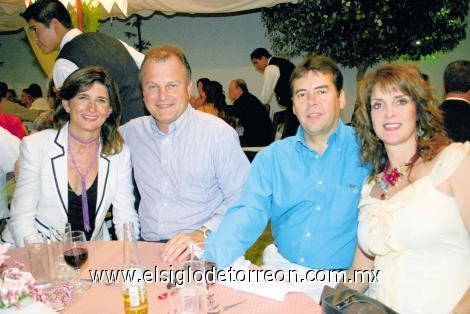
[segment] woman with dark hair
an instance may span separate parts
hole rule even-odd
[[[360,142],[362,163],[371,166],[371,173],[363,187],[360,204],[358,235],[358,246],[352,268],[348,272],[348,279],[354,280],[355,270],[375,269],[378,280],[371,283],[342,283],[347,286],[363,291],[368,287],[369,296],[380,300],[400,313],[468,313],[470,306],[470,194],[468,190],[468,179],[470,175],[470,143],[451,143],[443,129],[443,120],[430,84],[423,79],[419,70],[415,66],[402,64],[387,64],[366,76],[359,86],[360,104],[356,113],[357,131]]]
[[[222,85],[216,81],[211,81],[203,86],[203,89],[205,96],[206,101],[200,106],[195,109],[205,112],[213,115],[218,117],[222,117],[224,109],[227,106],[223,89]]]
[[[112,81],[107,72],[98,67],[87,67],[76,71],[67,78],[55,101],[54,128],[36,133],[26,138],[21,145],[19,163],[19,175],[13,198],[9,225],[9,229],[17,246],[22,246],[24,236],[38,232],[49,235],[49,227],[63,227],[68,221],[72,226],[72,230],[84,230],[88,240],[110,239],[104,220],[109,207],[113,204],[113,214],[117,237],[122,239],[124,222],[133,221],[137,235],[139,223],[135,209],[131,173],[130,155],[118,130],[121,113],[121,104],[116,84]]]
[[[193,108],[197,109],[197,108],[205,103],[206,99],[205,93],[203,87],[211,81],[207,78],[201,78],[197,80],[197,88],[199,96],[199,97],[196,98],[192,96],[190,97],[189,101]]]

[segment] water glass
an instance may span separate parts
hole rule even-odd
[[[172,288],[169,293],[169,314],[204,314],[207,312],[205,310],[204,297],[201,297],[201,290],[195,285],[183,285],[185,286],[176,287]]]
[[[24,237],[24,241],[26,254],[26,258],[28,267],[36,282],[36,286],[41,288],[45,287],[50,286],[51,280],[51,268],[49,256],[49,246],[47,242],[47,238],[44,234],[36,233],[35,234],[31,234]]]
[[[63,257],[64,239],[65,234],[71,231],[71,227],[70,223],[65,223],[65,225],[61,227],[50,227],[50,236],[51,246],[52,260],[53,269],[55,272],[54,277],[59,281],[66,281],[73,277],[74,273],[73,269],[66,264]]]
[[[204,259],[205,247],[205,241],[200,243],[195,243],[190,245],[190,251],[191,261],[197,261],[201,262],[204,266],[206,288],[207,294],[207,313],[211,314],[220,313],[220,307],[219,303],[215,300],[214,285],[216,280],[217,268],[215,263],[208,261]]]

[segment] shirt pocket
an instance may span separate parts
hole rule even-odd
[[[330,209],[329,221],[330,225],[336,228],[341,228],[350,226],[353,223],[356,227],[358,216],[358,205],[360,196],[360,192],[358,188],[354,185],[350,185],[346,186],[341,185],[336,187],[335,192],[333,195],[331,208]]]

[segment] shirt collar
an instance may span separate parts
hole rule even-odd
[[[340,147],[343,145],[345,134],[346,127],[340,118],[338,118],[338,123],[337,127],[334,132],[330,135],[327,141],[328,143],[328,148],[334,145],[336,145]],[[296,148],[299,152],[301,148],[301,147],[308,148],[306,149],[311,150],[309,146],[306,144],[304,130],[302,126],[299,126],[299,127],[295,136],[293,137],[296,144]]]
[[[78,29],[74,28],[73,28],[66,33],[62,39],[60,44],[60,48],[61,50],[64,46],[66,44],[79,35],[83,33]]]
[[[180,117],[169,125],[169,132],[166,134],[161,131],[158,127],[155,118],[152,117],[150,122],[152,131],[158,136],[161,137],[169,136],[169,135],[173,134],[176,136],[180,133],[183,128],[188,124],[188,121],[194,113],[194,109],[188,103],[188,105],[186,109]]]
[[[470,104],[470,102],[467,100],[463,98],[457,97],[448,97],[444,100],[457,100],[464,101],[468,104]]]

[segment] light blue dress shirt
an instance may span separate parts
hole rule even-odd
[[[296,135],[274,143],[256,155],[245,188],[239,201],[228,210],[217,232],[212,233],[206,244],[207,258],[213,260],[222,268],[229,266],[235,259],[243,255],[248,248],[254,243],[265,228],[270,218],[272,222],[272,231],[278,251],[289,261],[306,267],[320,269],[347,269],[351,265],[357,240],[358,206],[362,184],[368,173],[368,169],[360,164],[359,147],[353,129],[339,121],[338,127],[328,140],[328,146],[322,156],[310,149],[304,141],[304,131],[300,126]]]
[[[234,129],[217,117],[195,110],[190,105],[186,110],[175,122],[171,123],[168,134],[164,134],[158,129],[155,119],[151,116],[136,118],[121,127],[120,131],[130,149],[134,175],[141,198],[139,209],[139,216],[141,224],[141,234],[144,240],[153,241],[169,239],[177,233],[185,233],[194,231],[203,226],[212,230],[216,229],[227,209],[238,200],[247,178],[250,165],[240,146],[238,136]]]

